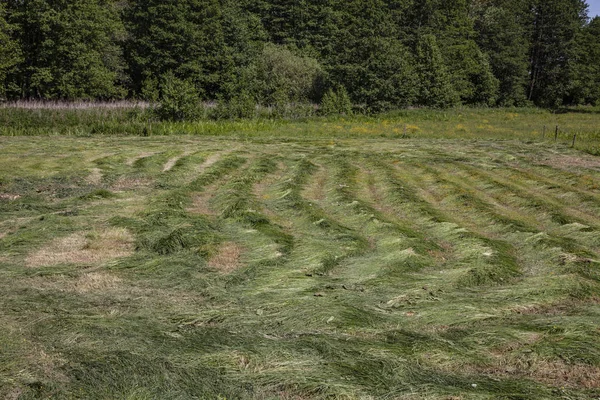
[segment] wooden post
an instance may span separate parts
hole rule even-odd
[[[545,137],[546,129],[546,125],[544,125],[543,128],[543,133],[542,138],[544,141]]]
[[[574,148],[576,140],[576,136],[578,135],[574,134],[572,143],[572,147]]]
[[[557,140],[559,131],[559,127],[560,126],[556,125],[555,134],[555,143]]]

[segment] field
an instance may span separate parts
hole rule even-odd
[[[4,127],[3,134],[26,132],[60,136],[0,136],[0,399],[285,399],[600,399],[600,159],[592,155],[598,147],[600,113],[487,112],[474,110],[396,115],[387,120],[326,120],[302,122],[220,122],[170,126],[195,135],[141,137],[60,132],[46,120],[44,127]],[[554,125],[559,124],[564,133],[554,142]],[[571,135],[577,133],[581,141],[572,149]],[[210,125],[223,131],[192,131]]]

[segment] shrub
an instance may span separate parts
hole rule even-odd
[[[342,86],[335,91],[331,89],[324,95],[319,108],[320,115],[331,115],[338,114],[349,115],[352,110],[352,104],[350,100],[349,96],[345,88]]]
[[[201,113],[199,105],[200,100],[196,89],[191,80],[182,80],[177,78],[171,72],[164,75],[161,87],[161,93],[158,106],[155,111],[156,115],[162,120],[176,121],[195,120],[199,118]]]
[[[276,105],[280,103],[294,103],[311,101],[320,98],[320,87],[324,74],[321,66],[316,59],[309,57],[296,55],[285,47],[267,44],[255,64],[250,68],[254,70],[249,74],[254,76],[252,80],[253,89],[260,103],[267,105]]]
[[[238,95],[227,100],[223,100],[219,101],[212,115],[213,119],[252,119],[256,117],[256,101],[251,95],[246,92],[243,92]]]

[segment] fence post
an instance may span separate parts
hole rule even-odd
[[[574,148],[576,140],[576,136],[578,135],[574,134],[572,143],[572,147]]]
[[[543,133],[542,138],[544,141],[545,137],[546,129],[546,125],[544,125],[543,128]]]
[[[557,140],[559,131],[559,127],[560,126],[556,125],[555,134],[555,143]]]

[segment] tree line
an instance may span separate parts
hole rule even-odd
[[[323,103],[324,109],[344,109],[351,103],[370,112],[410,106],[445,107],[454,105],[521,106],[530,104],[546,107],[600,103],[600,18],[589,19],[585,0],[1,0],[0,5],[0,99],[103,100],[131,98],[155,101],[162,97],[184,92],[193,98],[243,104]]]

